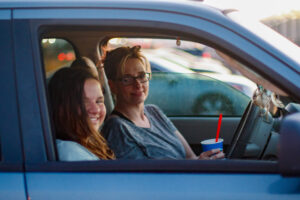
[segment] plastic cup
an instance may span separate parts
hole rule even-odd
[[[220,151],[223,151],[223,139],[221,138],[218,139],[218,141],[217,143],[215,138],[213,139],[211,139],[203,140],[201,143],[203,151],[203,152],[208,151],[214,149],[220,149]]]

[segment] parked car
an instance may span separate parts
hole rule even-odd
[[[143,54],[149,59],[151,66],[152,72],[154,73],[153,76],[156,76],[156,72],[174,73],[191,74],[191,73],[198,74],[193,77],[199,76],[200,80],[203,76],[207,76],[217,80],[219,80],[235,88],[239,91],[245,94],[250,98],[253,96],[254,92],[257,88],[256,84],[243,76],[229,73],[230,70],[227,69],[223,71],[224,73],[214,71],[204,70],[201,72],[197,73],[194,71],[177,63],[172,62],[172,58],[166,59],[162,57],[157,54],[153,54],[153,50],[143,50]],[[241,115],[249,101],[250,100],[243,97],[239,94],[233,94],[230,98],[234,98],[236,102],[241,102],[241,107],[237,108],[238,112],[228,113],[228,109],[225,113],[233,115],[236,114]],[[169,109],[175,110],[179,108],[176,106],[171,106],[167,100],[164,104],[169,106],[168,110],[163,108],[165,108],[162,104],[158,104],[164,111],[171,110]],[[221,98],[220,101],[215,101],[215,103],[222,107],[220,104],[224,104],[224,100],[229,98]],[[189,89],[181,88],[182,93],[182,99],[186,99],[184,92]],[[221,110],[216,110],[212,107],[212,112],[225,112]],[[160,48],[165,51],[169,50],[164,47],[162,43]],[[149,92],[156,92],[160,90],[158,90],[152,86],[153,89]],[[223,91],[222,90],[222,83],[218,89],[219,91]],[[155,96],[150,94],[150,96],[153,96],[153,99],[160,99]],[[196,94],[202,91],[197,89]],[[177,90],[174,88],[168,88],[171,90]],[[214,90],[209,93],[216,93]],[[210,68],[210,64],[205,67]],[[190,74],[185,78],[191,77]],[[163,80],[168,80],[166,79],[160,78]],[[181,103],[185,103],[182,100]],[[206,63],[201,63],[204,65]],[[231,91],[234,93],[236,91]],[[192,80],[196,80],[195,78]],[[155,85],[154,83],[151,85]],[[157,100],[155,103],[157,104]],[[221,67],[225,68],[224,66]],[[178,58],[181,59],[181,57]]]
[[[197,116],[201,115],[212,116],[217,116],[221,113],[227,116],[241,116],[246,108],[250,100],[250,98],[236,89],[227,84],[206,76],[196,73],[175,73],[167,72],[162,73],[156,72],[152,74],[152,79],[150,82],[149,96],[145,103],[150,103],[158,105],[168,116]]]
[[[0,120],[0,199],[75,199],[231,199],[300,199],[300,193],[300,109],[300,51],[298,47],[262,24],[243,17],[240,12],[231,10],[219,10],[194,1],[105,1],[90,0],[86,2],[66,0],[56,1],[45,0],[37,1],[0,1],[1,54],[0,81],[0,111],[2,116]],[[118,37],[147,38],[165,38],[198,42],[214,48],[229,64],[260,87],[253,98],[249,103],[242,116],[223,116],[220,135],[224,140],[224,148],[227,159],[221,160],[130,160],[59,162],[54,141],[55,136],[49,114],[46,79],[48,71],[42,39],[58,38],[69,44],[75,57],[86,56],[98,62],[101,56],[99,44],[105,39]],[[172,117],[170,118],[198,154],[201,150],[200,145],[201,140],[215,137],[218,121],[218,115],[198,114]],[[173,97],[174,102],[182,93],[180,88]],[[105,74],[101,72],[103,83],[106,88]],[[176,84],[178,79],[174,78],[169,84]],[[186,99],[195,98],[194,94],[189,94]],[[106,106],[113,105],[113,101],[108,101]],[[219,82],[212,86],[221,87]],[[164,98],[167,89],[160,98]],[[189,82],[191,88],[195,83]],[[179,103],[178,107],[186,106]],[[227,96],[233,95],[228,91]]]
[[[152,72],[152,77],[150,84],[149,96],[146,102],[158,105],[168,116],[184,116],[207,115],[217,115],[221,113],[228,116],[240,116],[242,115],[250,100],[251,99],[240,92],[243,92],[251,97],[256,87],[254,83],[247,79],[241,76],[231,74],[209,73],[198,73],[155,55],[154,55],[145,50],[144,54],[150,61]],[[181,94],[178,95],[179,90]],[[219,81],[221,78],[222,82]]]
[[[151,70],[153,73],[160,72],[167,72],[184,73],[193,73],[195,72],[191,70],[179,65],[168,60],[162,58],[156,55],[154,55],[146,51],[142,51],[143,53],[143,55],[145,55],[149,61],[151,66]]]
[[[200,73],[203,75],[208,76],[215,79],[225,83],[235,88],[239,91],[251,98],[252,98],[253,95],[257,88],[257,86],[255,83],[248,79],[243,76],[234,74],[229,74],[211,73]]]
[[[231,70],[230,70],[226,67],[219,61],[215,59],[209,57],[195,56],[187,52],[181,51],[180,49],[174,48],[160,48],[162,47],[155,49],[146,51],[150,54],[153,54],[176,64],[179,65],[196,72],[209,72],[225,74],[231,74]]]

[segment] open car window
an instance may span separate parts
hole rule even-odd
[[[51,76],[56,71],[60,68],[63,67],[68,66],[72,63],[71,62],[75,60],[75,51],[71,43],[64,39],[58,38],[43,38],[41,42],[42,49],[43,55],[44,66],[47,78]]]
[[[108,41],[107,46],[108,50],[116,48],[120,46],[129,46],[140,45],[142,48],[142,52],[149,60],[152,72],[152,79],[150,82],[149,96],[146,103],[158,105],[167,115],[173,117],[182,116],[217,116],[221,113],[227,116],[241,116],[246,108],[256,88],[256,84],[243,76],[236,70],[229,65],[216,53],[214,49],[200,43],[177,39],[133,38],[113,38]]]
[[[226,116],[241,116],[246,107],[249,102],[249,97],[248,97],[236,89],[220,81],[198,73],[191,73],[159,72],[154,72],[151,78],[149,95],[146,103],[158,105],[168,116],[217,116],[221,113]]]
[[[129,46],[140,45],[142,52],[148,59],[150,63],[152,71],[152,75],[149,85],[149,94],[145,104],[156,104],[172,121],[186,139],[195,153],[199,155],[203,151],[199,141],[215,137],[216,128],[219,114],[224,115],[221,136],[224,140],[224,152],[229,152],[232,147],[232,143],[236,138],[236,132],[240,125],[241,121],[246,120],[242,116],[247,112],[252,97],[257,89],[257,84],[244,77],[237,69],[232,67],[233,62],[228,62],[225,57],[221,57],[213,48],[196,42],[182,40],[178,39],[136,38],[111,38],[104,43],[98,42],[106,47],[99,45],[99,50],[102,54],[102,59],[105,59],[105,52],[121,46]],[[71,44],[65,40],[57,38],[44,38],[42,44],[46,75],[49,80],[53,73],[62,67],[68,67],[75,58],[75,52]],[[245,154],[250,159],[277,159],[277,147],[278,137],[274,136],[274,141],[269,148],[265,140],[263,145],[259,147],[249,147]],[[264,140],[271,138],[271,129]],[[234,155],[237,153],[230,152]],[[275,135],[278,134],[275,130]]]

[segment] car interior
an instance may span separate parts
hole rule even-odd
[[[105,54],[105,48],[109,50],[124,45],[130,46],[135,45],[141,45],[142,49],[151,49],[175,48],[187,53],[193,43],[193,50],[203,51],[192,57],[203,59],[207,58],[212,59],[218,58],[218,62],[223,62],[222,67],[226,65],[234,74],[253,81],[255,88],[251,85],[245,85],[253,88],[253,94],[251,98],[242,92],[241,85],[219,80],[203,75],[201,71],[193,72],[202,78],[207,85],[200,85],[200,78],[192,78],[195,84],[199,84],[195,90],[199,93],[206,90],[219,91],[220,84],[229,91],[221,101],[217,98],[211,98],[205,105],[209,107],[215,106],[213,112],[201,113],[181,113],[177,114],[165,106],[166,102],[170,105],[168,98],[174,101],[174,109],[185,105],[192,106],[191,101],[199,97],[192,95],[196,92],[188,93],[189,88],[180,87],[175,85],[181,84],[180,79],[171,71],[164,72],[154,71],[153,80],[150,81],[150,91],[153,89],[153,96],[151,91],[147,103],[159,103],[156,99],[162,99],[160,106],[186,139],[197,155],[202,151],[200,143],[203,139],[215,138],[219,113],[225,112],[223,119],[220,136],[224,141],[224,151],[228,159],[277,160],[279,129],[282,118],[287,114],[300,111],[300,106],[292,101],[285,92],[275,86],[256,73],[250,70],[239,59],[239,61],[223,52],[215,44],[195,38],[183,34],[149,29],[141,30],[134,32],[126,30],[104,29],[97,27],[54,27],[47,27],[42,30],[40,43],[43,56],[45,75],[45,83],[49,80],[54,72],[61,67],[68,67],[75,58],[82,56],[90,57],[97,65]],[[100,65],[99,70],[100,80],[105,90],[105,102],[107,113],[111,112],[114,106],[113,98],[108,85],[104,70]],[[238,112],[227,113],[217,105],[230,100],[231,97],[233,101],[231,106],[237,106]],[[191,70],[193,69],[173,60],[184,60],[180,55],[164,58],[160,55],[161,59]],[[176,95],[184,98],[186,102],[178,102]],[[161,86],[161,91],[156,87],[155,83]],[[171,86],[175,88],[172,95],[170,88]],[[170,91],[170,97],[167,97],[166,91]],[[171,74],[169,78],[162,74]],[[166,84],[161,80],[169,80]],[[213,97],[213,93],[206,93]],[[205,101],[201,97],[198,101]],[[168,89],[163,90],[164,86]]]

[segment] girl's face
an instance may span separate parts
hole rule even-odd
[[[105,118],[106,113],[106,109],[104,103],[104,98],[101,87],[100,83],[97,80],[93,79],[87,79],[84,84],[84,102],[86,111],[88,115],[88,118],[96,131],[98,131],[103,122]]]

